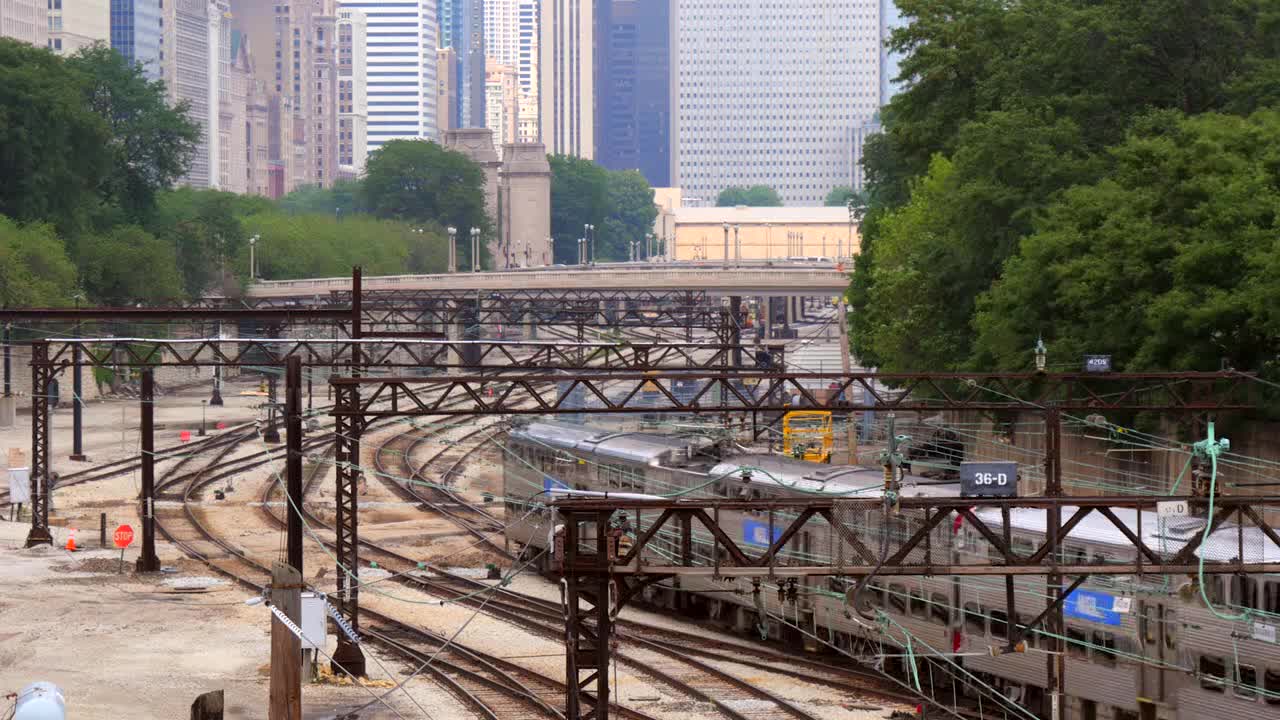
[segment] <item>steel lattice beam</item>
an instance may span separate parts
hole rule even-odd
[[[46,364],[34,364],[48,357],[48,345],[43,343],[36,343],[32,349],[32,454],[30,464],[30,479],[32,523],[26,542],[27,548],[39,544],[52,544],[52,537],[49,526],[49,508],[48,503],[50,443],[50,387],[54,374],[53,369]]]
[[[619,575],[657,574],[736,577],[779,576],[847,576],[994,575],[998,576],[1196,574],[1203,533],[1199,530],[1172,551],[1153,547],[1142,538],[1142,512],[1155,516],[1158,502],[1181,501],[1194,513],[1208,509],[1209,498],[1156,496],[1010,498],[906,497],[899,499],[897,517],[916,511],[912,534],[881,558],[870,549],[880,544],[879,534],[841,523],[840,518],[860,512],[880,512],[884,507],[883,499],[847,500],[780,500],[767,502],[564,499],[551,503],[569,528],[576,522],[599,522],[617,513],[661,513],[640,534],[629,551],[602,565],[596,557],[581,565],[564,565],[565,573]],[[1061,548],[1071,529],[1092,512],[1104,517],[1127,543],[1132,560],[1103,562],[1096,558],[1062,563]],[[664,528],[669,536],[682,533],[684,523],[697,525],[715,540],[717,566],[650,564],[644,556],[644,550]],[[1280,533],[1265,519],[1267,510],[1280,510],[1280,496],[1223,496],[1214,500],[1217,510],[1209,522],[1210,535],[1233,518],[1243,530],[1252,528],[1280,548]],[[819,565],[780,562],[779,555],[795,535],[819,527],[830,528],[844,547],[832,557],[853,556],[862,562]],[[926,540],[933,529],[958,517],[990,545],[989,560],[954,563],[947,549],[933,550]],[[1011,531],[1008,509],[1038,509],[1065,519],[1055,538],[1047,534],[1039,546],[1020,553],[1005,541]],[[773,529],[782,531],[770,546],[762,550],[735,539],[736,528],[717,524],[718,512],[768,512]],[[1205,574],[1268,573],[1280,572],[1280,562],[1269,561],[1265,552],[1253,559],[1242,531],[1229,557],[1204,557]],[[1134,528],[1115,515],[1115,509],[1135,509],[1138,526]],[[1001,509],[1002,520],[994,523],[980,516],[983,509]]]
[[[347,573],[356,574],[359,568],[358,503],[358,487],[360,475],[361,426],[350,417],[338,418],[335,426],[336,452],[335,532],[337,563],[337,608],[355,632],[359,627],[359,586]],[[343,670],[357,676],[365,675],[365,661],[359,646],[341,633],[333,659],[335,675]],[[359,387],[349,386],[336,389],[335,406],[345,408],[359,407]]]
[[[1169,373],[1097,375],[1077,374],[889,374],[795,373],[744,371],[731,374],[688,372],[596,375],[588,374],[473,376],[413,378],[333,378],[334,385],[362,385],[370,388],[357,414],[365,418],[487,413],[492,414],[708,412],[743,411],[788,411],[798,407],[787,399],[794,395],[802,408],[841,411],[872,411],[1001,410],[1047,406],[1074,411],[1225,411],[1251,408],[1252,376],[1236,373]],[[593,402],[586,407],[569,407],[570,393],[580,387]],[[396,393],[401,409],[376,410],[372,406]],[[460,397],[470,398],[471,404],[449,406]],[[813,385],[829,388],[824,396],[810,390]],[[683,392],[672,388],[681,384],[696,390]],[[896,391],[885,391],[880,384],[897,385]]]
[[[71,366],[74,353],[80,351],[83,363],[94,366],[282,366],[288,357],[300,357],[304,366],[346,366],[357,364],[372,368],[471,368],[477,370],[531,370],[548,369],[630,371],[705,369],[727,369],[734,350],[767,350],[777,355],[782,344],[741,347],[724,343],[677,343],[673,344],[584,342],[579,344],[523,341],[374,340],[276,339],[206,339],[172,340],[105,338],[48,341],[49,354],[37,361],[42,366],[59,368]],[[357,350],[362,358],[356,362]]]

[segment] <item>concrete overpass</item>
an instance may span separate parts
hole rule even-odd
[[[364,291],[401,290],[462,290],[493,291],[516,290],[701,290],[722,296],[786,297],[843,295],[849,283],[848,269],[832,263],[740,262],[726,264],[721,262],[685,263],[614,263],[585,268],[581,266],[547,267],[488,272],[422,275],[364,276]],[[305,299],[351,288],[351,277],[256,282],[249,287],[248,295],[253,298],[292,298]]]

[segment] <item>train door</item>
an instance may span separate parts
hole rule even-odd
[[[1155,710],[1155,703],[1167,703],[1166,671],[1162,669],[1176,664],[1176,659],[1172,654],[1176,646],[1174,640],[1174,611],[1161,603],[1139,599],[1138,638],[1143,650],[1143,655],[1153,661],[1138,664],[1138,686],[1139,704],[1145,711],[1143,717]]]

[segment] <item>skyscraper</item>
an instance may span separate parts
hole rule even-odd
[[[48,10],[48,47],[58,54],[70,54],[94,42],[110,42],[110,0],[46,0]]]
[[[520,0],[518,9],[517,30],[517,55],[515,63],[521,94],[526,97],[536,98],[538,93],[539,31],[539,0]],[[536,100],[533,105],[536,109]]]
[[[671,0],[602,0],[611,4],[605,41],[604,62],[600,70],[601,87],[597,101],[601,107],[600,117],[598,159],[606,168],[617,170],[638,169],[654,187],[667,187],[671,180],[671,89],[670,76]]]
[[[160,0],[110,0],[110,36],[111,46],[127,59],[142,64],[147,76],[156,80],[160,75],[162,25]]]
[[[0,37],[10,37],[40,47],[47,47],[49,36],[47,14],[47,4],[51,0],[2,0],[0,4]]]
[[[170,0],[162,9],[162,18],[160,78],[164,81],[170,104],[188,103],[188,117],[199,126],[200,136],[187,173],[181,180],[182,184],[203,188],[219,187],[220,174],[218,166],[220,133],[218,119],[221,74],[220,67],[223,16],[228,10],[225,3],[211,3],[206,0]]]
[[[711,201],[727,186],[763,184],[773,186],[787,204],[820,204],[832,188],[850,182],[853,130],[871,119],[879,109],[881,70],[880,0],[789,0],[785,2],[726,3],[721,0],[677,0],[675,181],[687,195]]]
[[[550,154],[565,154],[594,159],[596,151],[596,117],[597,49],[596,42],[598,17],[596,3],[592,0],[542,0],[540,7],[539,89],[541,137]]]
[[[405,138],[439,139],[436,114],[437,64],[435,49],[438,39],[437,0],[340,0],[340,7],[358,10],[364,14],[367,24],[367,68],[368,118],[367,144],[370,153],[392,139]]]
[[[368,129],[367,64],[367,21],[363,13],[350,7],[339,10],[337,30],[338,34],[338,137],[339,174],[347,178],[357,178],[364,172],[368,152],[367,133]]]
[[[453,84],[456,95],[456,128],[483,128],[486,119],[485,106],[486,40],[485,28],[486,6],[485,0],[439,0],[440,15],[442,19],[440,27],[440,48],[453,48],[457,57],[456,77]]]
[[[501,64],[489,58],[486,75],[486,127],[493,131],[493,142],[501,160],[503,153],[504,144],[517,142],[517,128],[519,103],[518,94],[518,86],[514,67]]]
[[[486,56],[502,65],[513,67],[517,65],[519,42],[519,11],[522,0],[485,0],[483,7],[484,21],[484,41]]]

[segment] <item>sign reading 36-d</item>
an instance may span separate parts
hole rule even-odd
[[[1017,463],[1009,462],[963,462],[960,466],[961,495],[965,497],[1013,497],[1017,496]]]

